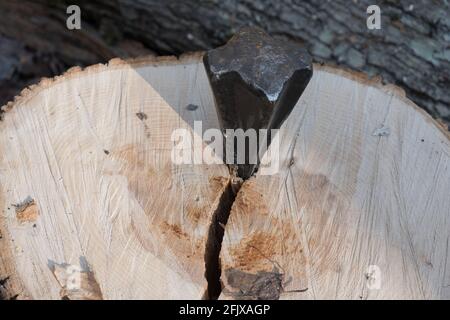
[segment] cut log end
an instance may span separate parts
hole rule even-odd
[[[195,139],[194,121],[202,121],[203,131],[219,127],[212,96],[200,54],[181,58],[145,59],[127,62],[115,60],[104,66],[95,66],[82,71],[77,69],[27,90],[8,107],[0,126],[0,293],[3,298],[36,299],[190,299],[213,298],[229,299],[380,298],[449,298],[449,237],[450,137],[436,122],[417,108],[397,89],[357,75],[328,67],[315,66],[315,74],[305,92],[280,131],[278,169],[271,175],[258,174],[243,183],[231,175],[226,165],[201,163],[176,165],[172,160],[173,132],[182,128]],[[186,152],[205,152],[207,143],[189,145]]]

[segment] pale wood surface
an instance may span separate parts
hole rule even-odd
[[[83,279],[89,279],[86,298],[145,298],[149,299],[202,298],[206,290],[204,254],[211,220],[229,180],[228,169],[224,166],[191,165],[177,166],[170,162],[172,130],[180,128],[191,129],[193,120],[202,120],[204,129],[218,127],[212,96],[199,55],[179,59],[146,59],[130,62],[112,61],[109,66],[94,66],[82,72],[75,70],[55,80],[48,80],[22,94],[8,109],[0,126],[0,279],[9,278],[5,283],[7,294],[20,298],[81,298],[64,288],[66,264],[83,266]],[[222,299],[274,297],[297,299],[310,298],[449,298],[450,264],[448,260],[450,225],[450,138],[438,124],[403,97],[400,91],[339,70],[315,66],[315,74],[304,95],[281,130],[280,172],[271,176],[258,176],[244,183],[235,201],[226,229],[221,256],[224,290]],[[380,290],[368,290],[367,267],[375,264],[381,272]],[[185,107],[189,104],[198,105],[194,112]]]
[[[92,271],[105,299],[151,298],[201,299],[206,290],[204,253],[211,218],[228,180],[228,169],[224,166],[172,165],[170,158],[172,147],[171,136],[173,129],[184,128],[191,130],[191,119],[202,120],[204,126],[218,126],[210,91],[204,90],[207,78],[197,59],[185,59],[183,63],[159,61],[157,66],[136,64],[132,66],[118,62],[109,67],[95,66],[81,73],[75,71],[48,85],[43,84],[21,98],[0,123],[0,153],[1,209],[6,231],[3,240],[11,250],[17,275],[23,282],[26,292],[17,292],[25,297],[59,299],[62,286],[53,273],[53,263],[60,264],[80,265],[80,258],[85,260]],[[32,222],[20,219],[13,204],[22,203],[28,196],[34,200],[38,215]],[[191,111],[185,107],[194,103],[199,109]]]
[[[450,145],[448,134],[435,124],[433,120],[408,101],[397,88],[384,87],[376,82],[325,67],[316,69],[314,76],[300,101],[280,131],[280,169],[278,174],[270,176],[257,176],[244,183],[233,206],[226,230],[221,254],[224,288],[222,299],[254,297],[279,294],[281,299],[336,299],[450,298],[450,267],[449,254],[450,216]],[[273,283],[278,275],[280,285],[261,289],[260,282]],[[305,292],[288,292],[299,289]],[[237,278],[242,286],[236,286]],[[379,279],[379,289],[375,289]]]

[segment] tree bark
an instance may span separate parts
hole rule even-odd
[[[24,76],[30,69],[18,63],[15,69],[16,90],[38,77],[55,75],[63,68],[75,65],[87,65],[105,61],[114,56],[125,57],[154,52],[161,54],[178,54],[183,52],[207,49],[223,44],[241,25],[258,25],[273,35],[304,43],[316,60],[343,66],[356,70],[361,70],[372,76],[381,75],[386,83],[394,83],[404,88],[411,99],[435,117],[440,118],[450,124],[450,35],[450,8],[448,3],[440,1],[396,1],[386,0],[378,2],[382,15],[382,30],[368,30],[366,26],[366,8],[373,3],[369,0],[302,1],[286,0],[281,1],[223,0],[200,1],[118,0],[83,1],[17,0],[0,2],[0,10],[4,13],[0,25],[0,33],[24,45],[36,60],[46,57],[54,64],[52,68],[32,71],[32,80]],[[79,4],[82,10],[82,31],[70,31],[65,28],[66,8],[70,4]],[[11,98],[10,93],[5,93],[2,99]],[[0,78],[3,86],[7,80]]]

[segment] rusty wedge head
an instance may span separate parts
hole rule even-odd
[[[245,130],[252,129],[278,129],[291,112],[307,85],[313,73],[312,60],[308,53],[302,47],[297,44],[272,38],[261,29],[248,27],[242,29],[232,37],[226,45],[209,51],[204,55],[203,60],[215,100],[219,120],[223,133],[227,129],[241,129]],[[249,163],[237,165],[239,177],[247,178],[251,175],[257,166]],[[252,158],[251,154],[247,159]]]

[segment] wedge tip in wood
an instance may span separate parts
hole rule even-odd
[[[246,142],[245,163],[238,161],[237,148],[237,138],[226,133],[228,128],[235,131],[242,129],[245,133],[249,129],[256,130],[259,141],[260,129],[270,130],[267,136],[267,146],[271,143],[270,129],[279,129],[296,104],[312,76],[313,70],[311,57],[302,47],[297,44],[272,38],[261,29],[248,27],[242,29],[232,37],[226,45],[209,51],[204,55],[203,60],[213,93],[220,124],[225,137],[224,158],[229,165],[230,152],[239,176],[244,179],[249,178],[258,167],[261,154],[259,144],[255,147]]]

